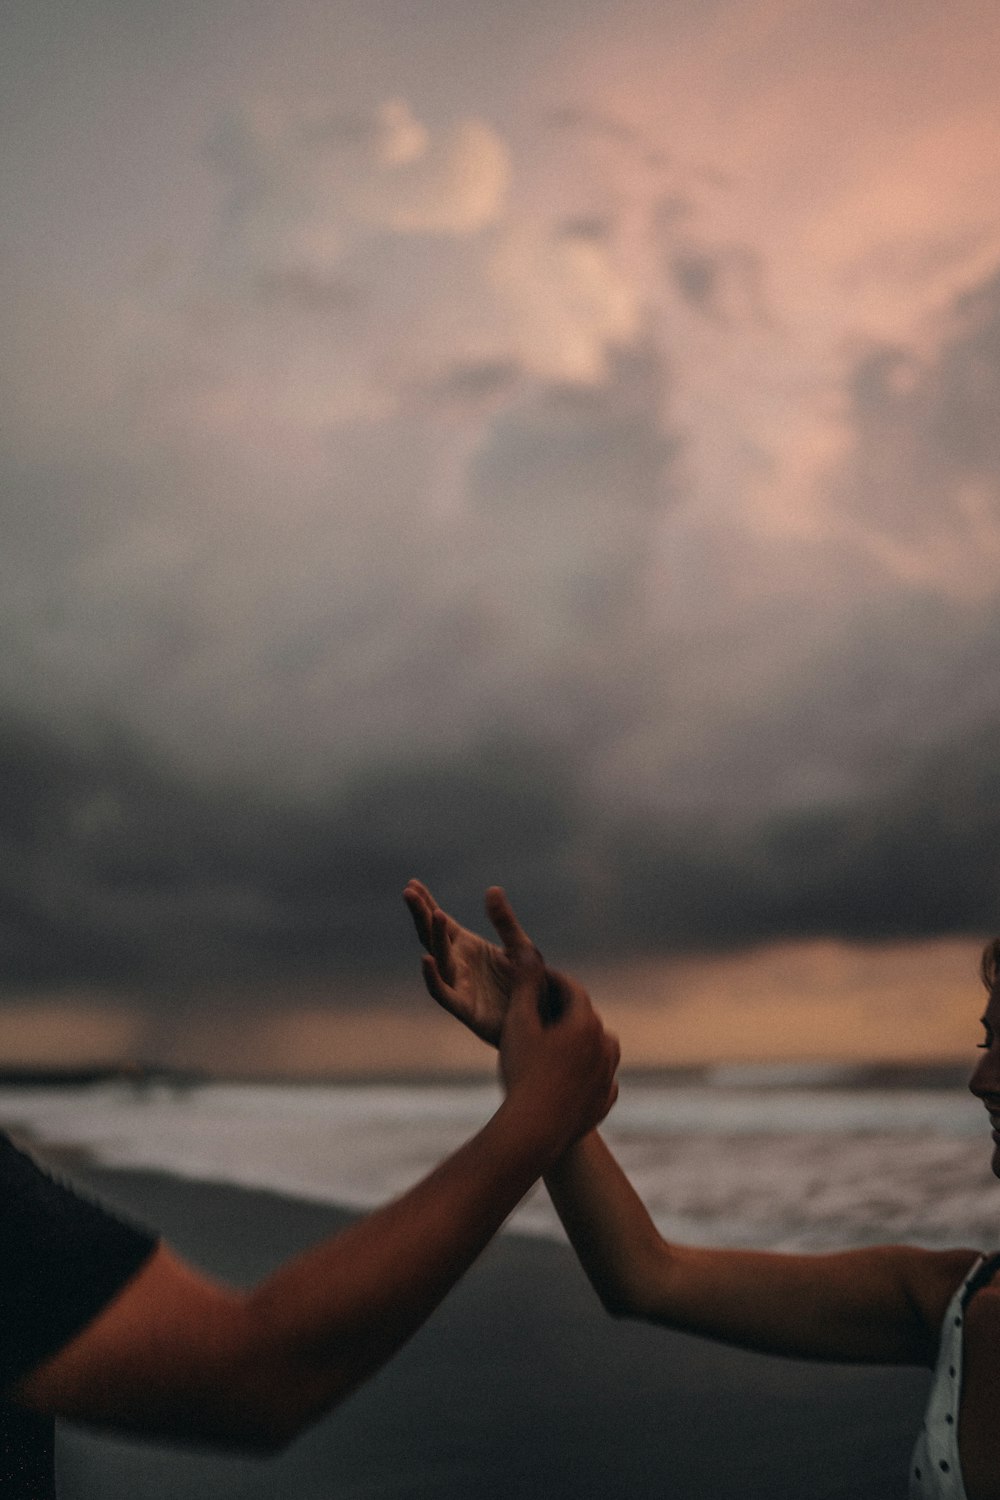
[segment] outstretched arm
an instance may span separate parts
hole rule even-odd
[[[893,1245],[827,1255],[800,1255],[680,1246],[665,1241],[611,1152],[595,1131],[575,1144],[546,1174],[547,1187],[576,1253],[604,1305],[615,1315],[634,1317],[767,1352],[831,1360],[885,1363],[932,1363],[945,1306],[976,1256],[972,1250],[935,1252]],[[490,981],[496,970],[483,950],[492,947],[442,911],[426,888],[412,881],[405,896],[430,957],[424,959],[425,983],[436,1000],[488,1041],[490,1019],[497,1025],[507,1003],[502,982]],[[502,893],[495,888],[488,894],[488,910],[496,928],[509,940],[527,941]],[[571,979],[550,973],[547,988],[569,997],[583,992]]]
[[[574,1145],[544,1177],[549,1193],[582,1265],[604,1305],[613,1315],[637,1318],[764,1352],[832,1361],[933,1365],[944,1308],[976,1257],[973,1250],[934,1252],[904,1246],[883,1246],[837,1253],[809,1255],[706,1248],[669,1243],[660,1235],[647,1210],[599,1134],[594,1131]]]
[[[224,1443],[265,1450],[280,1447],[382,1365],[429,1315],[546,1167],[603,1117],[614,1101],[618,1052],[585,998],[553,1025],[542,1026],[535,999],[542,977],[541,958],[525,943],[507,948],[512,992],[500,1039],[500,1063],[507,1096],[497,1112],[478,1134],[403,1197],[287,1264],[248,1295],[217,1286],[162,1247],[97,1319],[59,1353],[18,1383],[13,1396],[35,1410],[144,1435]]]

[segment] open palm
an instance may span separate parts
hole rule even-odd
[[[474,1034],[495,1047],[498,1043],[513,984],[514,970],[504,949],[462,926],[438,905],[428,888],[415,878],[406,885],[404,898],[426,953],[423,959],[423,976],[430,995],[445,1009],[465,1024]],[[517,937],[526,942],[500,889],[493,886],[487,894],[487,913],[506,944],[516,928]]]

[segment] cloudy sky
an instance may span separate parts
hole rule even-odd
[[[505,3],[314,0],[8,0],[2,21],[0,232],[7,294],[1,306],[0,951],[9,995],[85,986],[103,992],[375,972],[410,952],[397,892],[417,872],[469,916],[489,880],[502,880],[563,956],[644,957],[798,938],[888,940],[986,933],[1000,923],[1000,209],[1000,10],[984,1],[721,0]]]

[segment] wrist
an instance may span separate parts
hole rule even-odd
[[[498,1114],[522,1148],[538,1165],[538,1173],[548,1171],[564,1154],[576,1137],[567,1130],[566,1115],[553,1109],[551,1102],[540,1090],[514,1086],[506,1095]]]

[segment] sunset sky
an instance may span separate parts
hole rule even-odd
[[[0,305],[0,613],[0,950],[10,1053],[58,1052],[75,1023],[101,1013],[105,1050],[135,1050],[129,1000],[160,1016],[256,985],[275,1015],[287,996],[370,994],[412,954],[398,891],[416,873],[472,920],[487,882],[504,882],[548,951],[599,970],[742,954],[865,952],[877,967],[886,942],[968,969],[974,1010],[977,941],[1000,925],[1000,8],[980,3],[845,4],[827,0],[574,1],[252,0],[8,0],[0,27],[0,236],[7,294]]]

